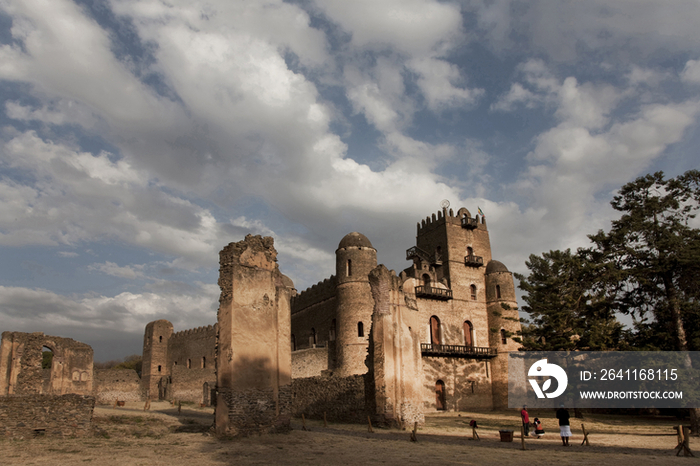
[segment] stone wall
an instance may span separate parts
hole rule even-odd
[[[363,423],[367,421],[367,414],[365,400],[365,377],[360,374],[347,377],[315,377],[294,379],[292,383],[292,413],[299,418],[303,413],[305,417],[313,419],[323,419],[324,411],[328,421],[343,422],[356,422]]]
[[[205,382],[209,382],[209,386],[215,386],[216,382],[216,376],[213,365],[205,368],[193,368],[189,369],[182,365],[173,366],[171,380],[166,389],[165,399],[172,401],[190,401],[196,403],[204,403],[204,396],[203,387]]]
[[[173,375],[176,373],[172,371],[174,366],[179,366],[191,369],[205,369],[214,367],[216,336],[216,329],[214,325],[210,325],[205,327],[201,327],[173,333],[169,340],[168,347],[168,364]]]
[[[97,403],[104,404],[110,404],[117,400],[122,401],[140,401],[144,400],[144,395],[140,379],[136,371],[132,369],[107,369],[105,370],[95,370],[94,377],[94,395]]]
[[[91,433],[93,412],[95,403],[95,397],[70,394],[57,396],[53,395],[44,395],[4,396],[0,397],[0,436],[5,438],[26,439],[41,435],[56,437],[83,436]]]
[[[292,403],[292,390],[290,385],[285,385],[276,390],[272,388],[264,389],[253,389],[235,390],[225,387],[219,387],[217,395],[216,425],[219,429],[224,423],[221,418],[222,413],[221,404],[225,409],[222,414],[227,417],[227,428],[217,434],[221,436],[237,437],[271,433],[283,433],[291,430],[290,424]]]
[[[330,369],[329,364],[329,347],[322,347],[320,348],[313,348],[303,349],[292,352],[292,379],[320,376],[323,371]]]

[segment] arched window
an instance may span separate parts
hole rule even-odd
[[[331,341],[335,341],[336,337],[336,319],[333,319],[331,323],[331,326],[329,332],[329,340]]]
[[[436,261],[440,261],[442,260],[442,256],[441,247],[439,246],[436,247],[435,255],[435,259]]]
[[[473,248],[471,247],[467,247],[467,255],[469,256],[473,256]]]
[[[346,276],[348,277],[352,276],[352,261],[349,259],[348,258],[346,265]]]
[[[431,316],[430,321],[430,338],[431,344],[436,345],[441,345],[441,334],[440,323],[439,319],[435,316]]]
[[[496,297],[497,299],[501,299],[501,292],[500,285],[496,285]]]
[[[293,333],[291,336],[291,343],[292,351],[296,351],[296,345],[295,336]]]
[[[187,362],[187,367],[188,369],[191,368],[191,359],[188,359]]]
[[[364,329],[363,322],[359,321],[357,325],[358,335],[358,337],[364,337]]]
[[[465,321],[463,325],[464,336],[465,340],[465,345],[468,347],[473,347],[474,345],[473,331],[473,327],[470,321]]]
[[[445,385],[442,380],[438,380],[435,385],[436,399],[436,410],[446,410],[445,389]]]
[[[477,300],[477,289],[476,285],[472,284],[470,287],[471,295],[471,299],[473,300]]]
[[[204,357],[202,357],[201,366],[201,368],[206,368],[206,358]]]
[[[158,365],[157,371],[160,372],[161,372],[161,365]]]
[[[506,344],[507,342],[506,330],[505,329],[501,329],[500,331],[501,337],[501,342],[502,344]]]
[[[422,276],[423,284],[426,289],[425,291],[429,291],[427,289],[429,288],[431,283],[431,279],[429,275],[427,274],[425,274]]]
[[[316,344],[317,342],[317,337],[315,328],[312,328],[311,331],[309,339],[309,345],[312,346]]]
[[[162,338],[164,337],[160,336],[159,337],[159,342],[162,342]]]

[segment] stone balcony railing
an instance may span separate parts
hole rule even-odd
[[[469,255],[465,256],[465,265],[471,267],[480,267],[484,265],[484,262],[483,257],[479,256],[472,255]]]

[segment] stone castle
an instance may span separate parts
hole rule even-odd
[[[286,430],[291,415],[324,416],[337,420],[366,421],[367,414],[379,422],[407,425],[423,421],[423,414],[430,411],[507,408],[507,354],[519,348],[511,338],[520,328],[512,273],[501,263],[492,259],[489,235],[484,216],[473,217],[465,207],[456,211],[444,209],[418,223],[416,245],[408,249],[405,258],[413,263],[398,274],[377,263],[375,248],[367,237],[355,231],[343,237],[336,251],[336,274],[298,294],[291,280],[279,271],[272,239],[248,235],[244,241],[229,244],[220,252],[220,307],[216,324],[178,332],[168,320],[151,321],[145,328],[142,374],[92,370],[92,350],[85,344],[42,335],[4,332],[0,349],[0,395],[76,393],[95,396],[97,401],[158,399],[188,401],[216,406],[215,424],[221,436]],[[40,370],[41,346],[54,350],[56,360],[49,374]]]

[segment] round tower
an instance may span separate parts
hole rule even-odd
[[[507,267],[499,261],[490,260],[485,271],[485,279],[489,332],[489,347],[498,349],[498,356],[491,361],[492,367],[492,388],[494,409],[508,408],[508,352],[517,351],[520,345],[512,339],[521,329],[512,273],[508,271]]]
[[[369,272],[377,266],[376,251],[367,237],[357,232],[351,232],[340,241],[336,254],[336,272],[337,286],[336,290],[337,304],[336,353],[338,374],[344,376],[367,373],[367,368],[364,363],[367,354],[368,340],[374,303],[368,277]]]
[[[168,342],[173,333],[173,327],[172,323],[166,320],[157,320],[147,324],[145,329],[142,359],[142,373],[141,380],[142,388],[145,398],[151,400],[156,400],[160,398],[159,389],[159,382],[163,376],[170,375],[170,368],[167,364],[168,354]]]

